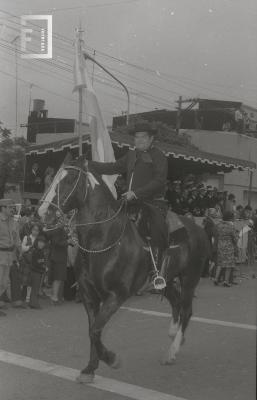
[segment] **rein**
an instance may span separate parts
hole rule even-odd
[[[70,238],[76,246],[78,246],[81,250],[92,254],[96,254],[103,253],[111,249],[120,243],[124,234],[127,224],[127,218],[124,224],[120,235],[118,239],[113,243],[105,248],[97,250],[89,249],[80,245],[78,242],[78,239],[72,236],[72,232],[75,228],[80,227],[93,226],[110,222],[117,218],[125,205],[125,211],[127,208],[127,200],[123,199],[120,206],[116,212],[110,217],[106,219],[98,221],[84,223],[82,224],[71,224],[75,214],[74,212],[72,216],[66,224],[64,221],[64,214],[60,206],[64,206],[67,202],[76,189],[82,173],[86,176],[86,192],[84,198],[85,202],[88,192],[88,176],[89,172],[86,172],[82,169],[78,167],[72,166],[66,166],[62,169],[73,169],[79,171],[78,177],[72,189],[62,203],[60,205],[60,189],[59,191],[60,182],[58,183],[57,196],[57,204],[51,202],[47,202],[51,205],[57,208],[63,220],[61,223],[56,225],[52,228],[48,228],[47,231],[54,230],[62,226],[68,228]],[[42,203],[46,202],[46,200],[42,200]]]

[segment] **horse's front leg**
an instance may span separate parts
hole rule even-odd
[[[166,284],[168,285],[167,286],[165,292],[165,296],[168,300],[172,308],[172,317],[170,322],[168,334],[171,339],[171,347],[174,342],[176,338],[179,331],[180,325],[180,318],[181,300],[181,296],[179,291],[174,284],[172,280]],[[162,359],[161,364],[165,365],[172,364],[175,360],[174,354],[171,354],[170,347],[168,352],[164,355]]]
[[[115,353],[109,350],[102,344],[101,339],[101,334],[104,327],[111,317],[119,308],[124,301],[120,296],[113,292],[108,298],[101,306],[100,310],[96,317],[90,333],[90,336],[94,343],[96,348],[99,359],[104,362],[108,365],[113,368],[119,368],[120,364],[120,360]]]
[[[90,345],[90,358],[88,364],[81,372],[77,379],[78,383],[92,383],[94,378],[95,372],[99,365],[99,359],[94,339],[90,335],[96,316],[99,311],[100,305],[100,301],[94,296],[89,296],[90,290],[85,284],[80,284],[80,292],[82,300],[88,316],[89,329]]]
[[[166,362],[168,364],[173,364],[176,359],[176,355],[179,353],[181,345],[183,344],[185,339],[184,334],[185,336],[185,331],[187,327],[192,314],[192,304],[194,293],[194,288],[187,288],[183,287],[181,295],[181,306],[179,316],[179,323],[178,327],[177,332],[171,345],[168,350]]]

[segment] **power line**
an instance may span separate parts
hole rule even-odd
[[[67,11],[74,10],[92,8],[97,8],[113,6],[120,5],[124,5],[130,3],[136,3],[140,1],[141,0],[126,0],[122,1],[109,3],[102,3],[89,5],[83,6],[70,7],[62,8],[54,8],[47,10],[39,10],[41,11],[36,10],[34,11],[39,13],[52,12]]]
[[[129,86],[131,93],[143,98],[146,100],[156,103],[156,102],[165,106],[165,107],[170,106],[170,101],[166,99],[161,98],[157,96],[154,96],[149,93],[141,91],[139,91],[134,88]],[[57,68],[67,72],[72,73],[73,71],[73,66],[67,63],[67,66],[57,64],[53,61],[43,60],[44,63],[54,68]],[[95,77],[95,80],[99,83],[113,88],[117,90],[120,90],[118,86],[113,84],[111,79],[105,77],[103,81],[97,77]],[[1,44],[0,42],[0,46],[4,47],[13,51],[13,49],[9,44],[6,40],[7,44]],[[20,52],[19,50],[20,54],[22,54],[21,50]]]
[[[148,67],[137,65],[139,64],[132,63],[126,60],[119,58],[98,50],[90,46],[86,45],[86,48],[90,49],[91,51],[95,51],[99,54],[98,55],[106,57],[120,63],[126,64],[126,65],[137,69],[142,71],[146,73],[154,74],[155,77],[160,79],[167,78],[172,79],[172,82],[174,79],[183,80],[188,80],[192,82],[199,82],[199,81],[183,76],[173,75],[160,71],[154,70]],[[73,43],[73,40],[61,34],[53,33],[53,36],[58,40],[71,44]],[[16,18],[20,18],[16,15],[8,12],[4,10],[0,10],[1,11],[10,15]],[[211,83],[211,85],[224,87],[224,85],[217,84],[215,83]],[[35,24],[31,24],[37,28],[41,27]],[[62,48],[62,50],[69,51],[66,49]],[[210,90],[211,92],[211,89],[207,89]],[[159,72],[159,74],[156,73]]]
[[[217,93],[217,94],[228,97],[226,93],[213,89],[211,89],[198,83],[193,83],[198,81],[185,77],[181,77],[174,75],[168,74],[161,71],[157,74],[158,71],[152,69],[148,67],[144,67],[130,62],[126,60],[112,56],[101,51],[97,50],[98,55],[106,57],[117,62],[125,64],[130,67],[132,67],[144,72],[144,73],[148,73],[152,75],[154,74],[155,78],[164,80],[166,82],[167,80],[170,81],[177,86],[181,87],[186,90],[190,89],[188,85],[193,86],[199,87],[208,91],[209,92]],[[62,42],[71,44],[74,42],[70,38],[64,37],[66,36],[60,34],[54,33],[53,37]],[[182,84],[177,82],[173,83],[175,79],[183,82],[183,80],[190,81],[185,84]],[[4,12],[18,19],[18,16],[2,10]],[[63,51],[68,51],[68,49],[61,47],[55,46]],[[85,46],[90,49],[94,50],[91,46]],[[37,24],[32,24],[37,27],[40,28]],[[216,84],[210,83],[215,86],[220,86]],[[159,87],[161,91],[164,88]],[[126,75],[125,73],[122,74]]]
[[[41,86],[26,80],[22,79],[23,78],[19,78],[17,79],[27,85],[29,85],[33,84],[33,86],[45,91],[56,96],[70,101],[74,103],[78,103],[78,101],[74,99],[68,97],[64,95],[51,90],[45,88]],[[15,75],[9,73],[0,69],[0,73],[2,73],[15,79],[16,78]],[[86,111],[86,115],[92,116],[94,115],[88,114]],[[106,113],[107,112],[111,113],[110,112],[110,111],[105,110]],[[104,111],[104,109],[102,109],[103,111]]]
[[[209,87],[201,85],[195,80],[185,77],[181,77],[174,75],[173,76],[169,74],[161,72],[157,76],[157,71],[152,69],[140,66],[110,55],[98,50],[97,51],[100,55],[116,61],[138,69],[148,73],[154,74],[158,78],[165,80],[170,80],[174,84],[179,87],[181,87],[187,90],[192,86],[199,87],[205,90],[224,96],[228,97],[226,93],[214,89],[210,89]],[[63,35],[57,34],[55,33],[54,35],[57,39],[66,43],[72,44],[74,42],[69,38],[68,38]],[[174,80],[178,80],[183,82],[183,80],[187,82],[186,84],[176,82],[174,83]],[[68,49],[61,47],[55,46],[63,51],[68,51]],[[19,16],[6,12],[11,15],[17,18]],[[88,48],[95,51],[91,46],[85,46]],[[211,85],[220,86],[219,84],[210,83]],[[37,27],[40,28],[37,24],[32,24]],[[160,87],[160,91],[164,89]],[[235,90],[237,88],[232,88]],[[223,87],[225,85],[221,85]],[[1,10],[4,12],[6,11]],[[178,92],[175,93],[178,94]]]

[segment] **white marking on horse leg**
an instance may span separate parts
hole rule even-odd
[[[179,352],[183,337],[182,332],[181,326],[180,326],[176,334],[175,338],[170,347],[168,351],[168,359],[167,357],[168,363],[172,363],[176,358],[176,354]]]
[[[178,323],[178,329],[175,335],[175,337],[170,346],[168,350],[161,361],[162,366],[163,365],[169,365],[174,363],[176,359],[176,354],[179,352],[181,344],[182,344],[183,338],[181,326],[180,327]]]
[[[168,333],[169,337],[173,338],[177,333],[178,331],[179,325],[178,321],[177,323],[174,322],[173,317],[171,319],[169,328]]]

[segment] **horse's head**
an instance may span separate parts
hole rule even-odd
[[[65,161],[55,176],[51,185],[41,200],[41,205],[39,208],[38,213],[47,228],[55,227],[64,223],[64,215],[70,211],[76,209],[80,209],[83,205],[87,196],[88,188],[88,174],[86,160],[82,157],[75,162],[66,157]]]

